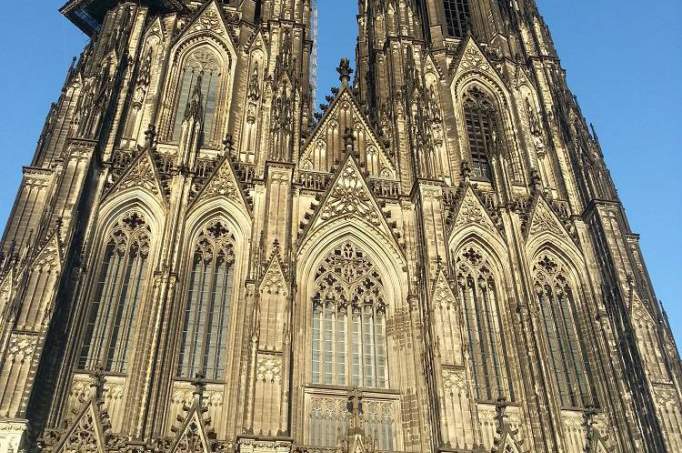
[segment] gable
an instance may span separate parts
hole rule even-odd
[[[451,234],[453,234],[468,227],[477,227],[494,234],[499,234],[495,224],[481,202],[478,196],[470,185],[465,185],[464,194],[455,209],[452,219]]]
[[[210,442],[201,420],[195,406],[192,411],[169,453],[208,453],[211,451],[210,446]]]
[[[442,269],[439,270],[433,287],[432,298],[434,305],[440,305],[444,307],[456,305],[456,300],[454,294]]]
[[[154,162],[148,150],[146,148],[131,162],[120,177],[109,189],[105,195],[105,198],[119,192],[134,188],[138,188],[143,189],[149,192],[162,201],[164,198],[159,176]]]
[[[214,198],[221,197],[232,201],[236,204],[242,207],[245,211],[249,212],[249,204],[238,180],[229,158],[226,154],[218,163],[217,167],[196,195],[191,205],[192,207],[201,201],[207,201]]]
[[[190,34],[210,32],[220,36],[229,41],[230,39],[230,35],[228,29],[226,28],[222,13],[219,6],[215,0],[211,0],[199,11],[197,15],[186,28],[185,34]]]
[[[99,412],[95,406],[96,402],[91,400],[81,411],[72,426],[61,436],[61,440],[52,451],[56,453],[84,452],[85,453],[105,453],[105,434],[102,425]]]
[[[336,162],[340,161],[346,153],[344,138],[347,130],[352,130],[355,149],[359,156],[361,164],[365,167],[371,177],[386,179],[393,179],[397,177],[395,165],[388,156],[383,146],[348,89],[344,88],[337,96],[325,113],[318,126],[304,147],[299,161],[300,169],[306,171],[329,172]]]
[[[386,220],[383,213],[370,190],[353,156],[349,154],[345,161],[338,171],[321,203],[312,215],[310,222],[305,226],[301,237],[302,243],[314,235],[313,232],[317,232],[338,221],[351,220],[357,222],[358,228],[365,229],[369,228],[382,237],[389,240],[397,251],[401,250],[397,240],[396,234]]]
[[[288,296],[288,285],[278,256],[275,255],[271,260],[269,265],[261,281],[259,288],[260,294],[267,294]]]
[[[571,240],[570,236],[557,216],[543,197],[538,195],[536,199],[527,225],[526,236],[528,239],[545,234],[551,234],[558,237]]]
[[[478,81],[487,81],[489,85],[494,86],[499,90],[504,90],[505,84],[500,75],[475,41],[470,35],[462,44],[458,55],[453,61],[450,67],[450,73],[452,74],[451,85],[454,94],[457,95],[461,90],[463,81],[468,79],[472,76],[476,77]]]

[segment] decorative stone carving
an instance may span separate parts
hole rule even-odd
[[[381,218],[382,216],[375,205],[368,187],[353,160],[349,158],[340,172],[330,191],[328,196],[323,205],[319,214],[319,221],[326,222],[337,217],[346,216],[357,216],[375,226],[380,226],[382,222]]]
[[[443,384],[445,389],[447,393],[453,394],[464,393],[467,391],[467,387],[466,374],[464,369],[453,369],[445,368],[442,370],[443,380]]]
[[[162,192],[160,183],[156,173],[155,166],[148,151],[144,150],[138,158],[134,160],[118,181],[113,186],[109,193],[121,192],[128,189],[143,188],[155,195],[160,195]]]
[[[7,353],[17,360],[21,360],[32,357],[40,340],[39,336],[36,334],[30,334],[18,333],[14,332],[10,337],[9,343],[7,347]]]
[[[288,284],[278,257],[274,256],[271,260],[269,265],[264,275],[259,288],[261,294],[267,294],[287,296],[289,292]]]
[[[257,381],[270,382],[279,382],[281,378],[282,359],[280,355],[266,354],[258,354],[256,368],[256,377]]]
[[[533,236],[547,232],[560,236],[568,236],[563,227],[543,197],[539,196],[536,202],[535,207],[531,215],[527,232],[527,236]]]

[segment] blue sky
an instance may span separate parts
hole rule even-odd
[[[539,0],[539,5],[550,26],[572,89],[577,96],[588,120],[594,123],[634,231],[642,235],[642,246],[657,293],[667,309],[675,335],[682,338],[682,195],[680,172],[682,168],[682,87],[682,3],[678,0],[659,0],[642,5],[634,0]],[[61,2],[49,0],[42,2],[14,2],[10,12],[0,20],[0,61],[4,62],[0,75],[0,151],[4,156],[0,170],[0,225],[4,225],[15,197],[22,165],[29,164],[50,103],[56,100],[71,58],[79,53],[85,42],[84,36],[56,12]],[[355,0],[318,0],[320,12],[318,93],[322,96],[338,81],[335,69],[341,56],[353,57],[355,42]]]

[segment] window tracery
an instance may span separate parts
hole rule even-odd
[[[85,334],[78,361],[78,369],[94,369],[101,366],[108,372],[123,373],[127,371],[128,357],[135,314],[144,294],[150,246],[150,229],[141,215],[133,211],[124,216],[112,229],[105,244],[97,277],[88,308]]]
[[[388,388],[388,380],[385,312],[386,308],[383,283],[378,271],[362,250],[350,242],[346,242],[327,255],[315,274],[316,289],[313,300],[312,337],[312,383],[373,388]]]
[[[491,264],[480,249],[472,245],[464,248],[456,258],[456,267],[459,295],[464,307],[464,315],[471,359],[477,399],[481,401],[494,401],[501,397],[514,400],[506,349],[507,343],[502,326],[500,291],[495,279]]]
[[[230,304],[233,288],[233,277],[235,254],[234,250],[235,238],[222,222],[218,220],[210,223],[201,231],[195,243],[189,273],[181,338],[181,345],[176,373],[178,377],[191,379],[199,372],[209,380],[218,381],[223,379],[227,357],[227,343],[229,334],[230,312]]]
[[[179,75],[172,127],[171,139],[175,141],[179,140],[183,122],[190,110],[197,109],[192,104],[192,100],[196,93],[200,93],[201,104],[199,108],[202,122],[202,140],[210,144],[216,140],[215,136],[216,114],[219,91],[222,81],[222,75],[220,60],[214,52],[205,48],[200,48],[187,55]]]
[[[576,326],[578,321],[575,317],[576,299],[565,269],[559,263],[555,258],[549,255],[543,255],[535,264],[533,271],[534,277],[534,288],[539,306],[542,325],[545,334],[549,355],[549,365],[556,381],[562,406],[571,408],[583,407],[588,403],[589,391],[587,383],[587,368]]]
[[[449,35],[456,38],[461,38],[465,37],[470,27],[471,16],[469,0],[444,0],[444,10],[448,34]]]
[[[316,385],[371,389],[373,393],[389,390],[388,354],[386,334],[386,302],[385,287],[379,271],[363,250],[351,242],[344,242],[326,256],[316,271],[312,296],[312,323],[311,346],[312,384]],[[335,447],[346,433],[347,421],[346,399],[338,394],[337,389],[333,395],[321,394],[310,400],[308,429],[311,442],[318,447]],[[365,418],[366,428],[373,436],[379,449],[393,450],[396,440],[397,421],[389,416],[398,400],[392,395],[386,394],[382,404],[383,411],[367,413]],[[325,407],[337,407],[339,416],[333,416]],[[316,404],[323,401],[328,402],[324,405]]]
[[[490,157],[496,152],[499,145],[499,126],[497,110],[493,101],[483,92],[477,88],[473,88],[466,94],[464,104],[464,111],[465,127],[468,140],[471,159],[472,174],[476,179],[491,180],[492,176]]]

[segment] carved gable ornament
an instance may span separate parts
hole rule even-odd
[[[469,72],[475,72],[493,77],[497,81],[501,81],[495,69],[473,38],[470,35],[464,42],[460,48],[459,57],[454,59],[449,70],[453,75],[453,80],[457,80],[462,74]]]
[[[279,258],[276,254],[272,258],[268,266],[260,284],[259,289],[260,294],[266,294],[287,296],[289,292],[288,284]]]
[[[520,444],[514,439],[515,431],[511,430],[509,426],[505,424],[504,430],[500,436],[499,440],[496,440],[494,445],[491,451],[494,453],[526,453],[521,448]]]
[[[160,200],[165,201],[162,190],[159,175],[155,164],[151,155],[146,148],[130,163],[128,167],[121,176],[111,187],[105,195],[105,198],[112,195],[129,189],[138,188],[146,190]]]
[[[249,212],[249,205],[243,192],[240,184],[237,179],[229,157],[225,155],[218,164],[215,170],[203,187],[198,193],[193,201],[192,206],[196,205],[200,201],[206,201],[218,197],[222,197],[232,201],[239,205]]]
[[[497,234],[497,229],[493,221],[481,202],[478,196],[474,191],[471,185],[467,185],[464,190],[464,194],[461,198],[459,203],[456,208],[454,217],[453,218],[451,235],[468,227],[477,227],[493,234]]]
[[[357,227],[366,230],[368,226],[377,233],[380,239],[394,249],[402,264],[406,262],[396,236],[386,220],[383,213],[371,192],[353,156],[348,155],[331,184],[325,197],[312,215],[310,222],[305,225],[300,237],[299,250],[303,249],[305,243],[315,236],[322,230],[338,221],[346,221],[350,219],[357,223]]]
[[[71,427],[64,433],[54,447],[46,446],[43,451],[51,453],[105,453],[108,451],[107,444],[107,435],[102,418],[101,412],[95,400],[90,400],[81,410]]]
[[[31,268],[34,269],[38,268],[43,269],[48,268],[59,272],[61,269],[63,253],[60,237],[60,229],[55,227],[42,247],[37,252],[31,264]]]
[[[187,419],[184,426],[169,453],[209,453],[211,450],[209,446],[211,442],[208,437],[202,420],[197,410],[192,410]]]
[[[187,33],[198,33],[209,32],[214,33],[230,40],[229,35],[219,5],[213,0],[207,3],[190,24],[187,28]]]
[[[527,225],[526,238],[529,239],[544,234],[548,233],[567,240],[572,241],[571,237],[565,229],[559,219],[553,211],[543,196],[537,196]]]
[[[433,287],[432,296],[433,306],[440,306],[444,308],[452,308],[456,307],[456,299],[445,274],[443,270],[439,270]]]
[[[383,146],[364,115],[361,111],[356,101],[348,88],[343,88],[326,111],[324,116],[303,149],[300,160],[300,168],[305,171],[329,172],[335,161],[340,160],[346,151],[343,137],[347,130],[352,130],[354,146],[370,176],[383,179],[393,179],[397,178],[397,172],[394,164],[387,154]]]

